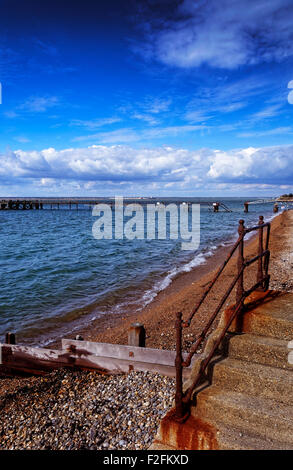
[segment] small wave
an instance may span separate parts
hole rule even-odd
[[[153,301],[158,294],[160,292],[166,289],[179,274],[185,272],[190,272],[194,268],[205,263],[207,258],[213,255],[215,250],[217,249],[217,246],[212,246],[208,252],[202,253],[197,254],[192,260],[187,263],[180,266],[175,267],[167,273],[167,274],[163,279],[159,281],[150,289],[145,292],[142,298],[143,304],[141,309]]]

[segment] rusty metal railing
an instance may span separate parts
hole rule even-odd
[[[270,277],[268,273],[270,254],[269,248],[270,228],[270,223],[264,223],[263,216],[260,216],[258,225],[249,228],[245,228],[242,218],[239,222],[238,232],[239,236],[226,259],[186,320],[182,321],[182,313],[178,312],[176,318],[176,358],[175,362],[176,374],[175,415],[178,420],[184,420],[189,414],[189,407],[194,391],[199,384],[211,360],[236,316],[243,310],[245,298],[249,296],[254,291],[258,290],[267,291]],[[186,359],[183,362],[182,351],[182,336],[183,328],[189,327],[194,316],[198,311],[214,285],[231,259],[238,248],[237,274],[224,294],[212,315],[209,317],[205,326],[194,342]],[[182,377],[183,367],[190,366],[192,358],[207,336],[210,329],[217,318],[221,310],[236,286],[236,301],[231,314],[226,320],[218,338],[215,341],[208,355],[202,362],[195,378],[187,390],[183,394],[183,381]],[[245,260],[244,255],[244,239],[246,235],[253,231],[259,231],[258,244],[258,254],[249,260]],[[246,268],[256,262],[258,262],[257,276],[256,283],[246,291],[244,287],[244,273]],[[266,229],[266,236],[264,241],[264,229]]]

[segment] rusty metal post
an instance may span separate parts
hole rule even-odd
[[[261,256],[258,260],[257,283],[258,282],[262,282],[263,280],[263,259]],[[263,228],[261,227],[259,230],[259,242],[258,255],[260,256],[263,252]],[[262,226],[264,224],[264,218],[263,216],[259,216],[259,220],[258,225]]]
[[[7,332],[5,336],[5,343],[8,344],[15,345],[16,343],[15,334],[10,332]]]
[[[82,341],[85,339],[80,335],[78,335],[80,334],[76,335],[75,340]]]
[[[145,347],[145,330],[144,326],[140,323],[133,323],[129,329],[128,334],[128,345],[133,346],[141,347]]]
[[[176,331],[176,357],[175,361],[176,375],[176,391],[175,398],[176,418],[183,418],[183,389],[182,368],[183,370],[182,364],[183,360],[182,359],[182,313],[178,312],[176,315],[176,321],[175,325]]]
[[[244,232],[245,228],[244,225],[244,221],[242,218],[239,222],[238,232],[240,241],[238,251],[238,275],[242,271],[244,263]],[[244,280],[243,271],[239,278],[237,284],[236,301],[237,305],[240,301],[243,295],[244,291]]]
[[[265,256],[264,263],[264,275],[266,278],[264,285],[264,289],[265,291],[269,289],[269,284],[270,280],[269,271],[270,253],[270,250],[267,256]],[[269,250],[270,231],[271,226],[268,223],[267,230],[265,245],[265,250]]]

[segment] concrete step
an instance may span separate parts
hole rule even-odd
[[[210,423],[215,427],[221,427],[222,424],[228,428],[231,426],[241,429],[241,433],[254,433],[255,436],[266,440],[276,440],[281,443],[290,444],[293,449],[293,406],[277,402],[272,400],[249,396],[242,393],[223,390],[212,385],[197,395],[197,406],[191,409],[192,415],[196,418],[200,418]]]
[[[250,433],[244,432],[240,429],[234,428],[220,427],[217,433],[218,448],[221,450],[292,450],[292,444],[288,443],[282,442],[281,443],[276,440],[272,440],[261,438]]]
[[[257,363],[283,369],[293,370],[293,364],[289,364],[288,357],[289,352],[288,345],[288,341],[281,339],[250,334],[245,334],[232,336],[229,341],[228,350],[228,354],[230,358],[242,360],[249,362]]]
[[[293,339],[293,294],[279,294],[281,295],[267,303],[265,303],[248,312],[244,315],[242,331],[259,335],[277,338],[289,341]]]
[[[224,390],[233,391],[243,393],[257,397],[270,399],[293,406],[293,372],[288,370],[284,370],[274,367],[257,364],[229,358],[224,359],[224,360],[214,363],[212,378],[212,384]]]

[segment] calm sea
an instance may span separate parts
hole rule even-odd
[[[48,344],[49,340],[73,331],[79,327],[81,323],[85,325],[101,315],[135,309],[140,310],[146,305],[181,272],[188,271],[207,260],[221,244],[228,244],[235,239],[239,219],[244,218],[247,226],[257,224],[259,214],[263,215],[267,221],[272,218],[272,204],[250,205],[249,214],[243,214],[243,199],[221,199],[233,212],[220,212],[215,214],[205,206],[201,205],[201,237],[199,250],[193,251],[181,251],[181,240],[96,240],[92,234],[92,226],[96,219],[85,205],[78,210],[66,208],[58,210],[46,208],[38,211],[0,211],[0,239],[1,243],[0,264],[0,342],[7,331],[12,331],[17,334],[19,343]]]

